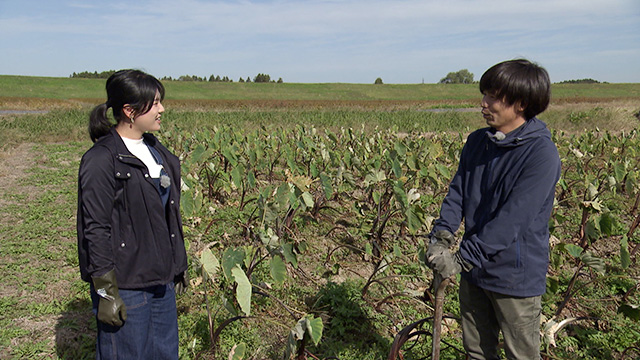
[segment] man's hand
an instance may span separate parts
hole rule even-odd
[[[111,270],[104,275],[97,277],[92,277],[93,284],[96,292],[100,297],[97,314],[98,320],[109,325],[116,326],[122,326],[127,317],[126,311],[126,307],[122,299],[120,298],[115,274],[115,270]]]
[[[189,285],[189,279],[187,271],[185,270],[184,272],[178,275],[174,278],[175,292],[177,295],[181,295],[185,293]]]
[[[459,252],[452,254],[448,249],[439,255],[434,255],[432,259],[429,262],[432,269],[436,272],[440,274],[443,278],[447,278],[453,275],[460,273],[463,269],[466,271],[470,271],[473,267],[470,263],[466,262],[461,256]]]
[[[427,266],[432,267],[431,262],[434,256],[440,255],[446,251],[448,251],[448,248],[456,241],[452,233],[446,230],[440,230],[431,236],[429,245],[426,254],[426,260]]]

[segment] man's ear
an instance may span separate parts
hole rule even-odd
[[[524,114],[525,111],[527,107],[527,105],[526,103],[522,101],[518,101],[515,105],[515,107],[514,107],[517,113]]]

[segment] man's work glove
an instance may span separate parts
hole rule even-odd
[[[430,267],[444,278],[447,278],[453,275],[455,275],[463,271],[469,271],[474,267],[462,258],[459,251],[454,254],[452,254],[448,249],[439,255],[435,255],[430,262]]]
[[[189,280],[187,271],[185,270],[184,272],[178,275],[174,278],[175,292],[177,295],[181,295],[185,293],[189,285]]]
[[[94,287],[96,292],[100,297],[97,314],[98,320],[109,325],[116,326],[122,326],[127,317],[125,304],[119,295],[115,273],[115,270],[111,270],[104,275],[97,277],[92,277]]]
[[[448,250],[448,248],[456,241],[452,233],[446,230],[439,230],[433,234],[430,238],[430,243],[427,250],[426,255],[426,260],[427,266],[431,267],[431,260],[434,256],[439,255]]]

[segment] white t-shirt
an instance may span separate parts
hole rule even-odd
[[[127,148],[130,152],[144,163],[147,167],[149,172],[149,176],[153,178],[160,178],[161,169],[164,168],[156,162],[152,154],[147,146],[143,141],[143,139],[132,139],[121,137]]]

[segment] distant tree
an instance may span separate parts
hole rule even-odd
[[[379,77],[375,80],[374,84],[383,84],[383,82],[381,78]]]
[[[200,82],[202,81],[206,81],[208,80],[204,77],[199,77],[195,75],[182,75],[176,80],[181,81],[196,81]]]
[[[251,81],[250,77],[247,77],[246,82],[248,83],[252,82]]]
[[[215,81],[215,77],[212,73],[209,78],[208,81],[211,82]]]
[[[438,83],[445,84],[469,84],[473,83],[473,77],[475,76],[466,69],[463,69],[456,72],[452,72],[448,73],[446,77],[442,78]]]
[[[115,70],[109,70],[107,71],[103,71],[99,73],[97,71],[91,72],[85,71],[78,73],[75,72],[70,75],[70,78],[83,78],[102,79],[106,79],[116,72]]]
[[[589,78],[585,78],[587,79],[570,80],[566,80],[558,83],[561,84],[595,84],[600,83],[599,81]]]
[[[268,74],[264,74],[260,73],[259,74],[255,76],[253,81],[257,83],[267,83],[271,81],[270,77]]]
[[[238,82],[243,83],[246,81],[241,77],[240,77],[238,81]]]
[[[280,77],[277,82],[278,83],[283,83],[283,79]]]

